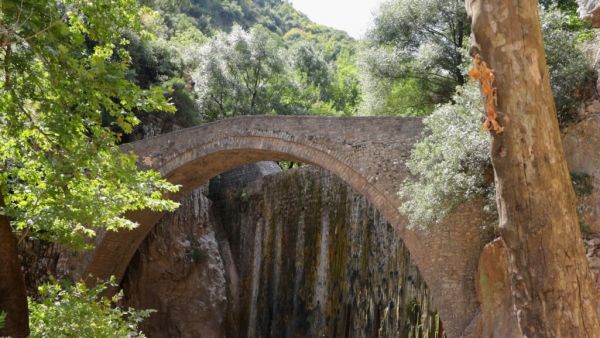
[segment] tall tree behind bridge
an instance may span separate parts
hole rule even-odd
[[[544,53],[536,0],[505,0],[491,1],[465,0],[466,7],[472,19],[473,45],[472,54],[479,53],[484,61],[495,70],[497,89],[497,119],[504,129],[503,133],[493,135],[491,154],[495,172],[501,235],[508,247],[512,297],[516,310],[520,331],[526,337],[597,337],[600,327],[593,297],[590,273],[584,253],[575,205],[575,198],[563,152]]]

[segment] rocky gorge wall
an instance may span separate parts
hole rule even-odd
[[[600,316],[600,96],[596,95],[581,106],[578,116],[578,122],[571,125],[563,130],[562,141],[566,159],[571,175],[575,192],[577,197],[577,210],[585,246],[585,250],[596,289],[597,308]],[[600,82],[596,81],[594,93],[600,92]],[[600,6],[600,1],[595,2]]]
[[[144,242],[131,263],[122,285],[127,296],[126,305],[159,310],[141,327],[151,337],[441,337],[443,329],[431,303],[430,295],[400,238],[368,201],[327,171],[309,167],[277,173],[275,167],[263,164],[223,175],[211,184],[210,200],[199,190],[183,201],[182,206],[175,214],[165,216]]]
[[[216,225],[210,203],[200,189],[184,200],[177,212],[165,216],[142,244],[130,264],[122,283],[125,293],[127,306],[142,309],[153,309],[158,311],[143,323],[142,330],[150,337],[224,337],[227,312],[228,308],[225,271],[222,251],[217,241],[215,230]]]

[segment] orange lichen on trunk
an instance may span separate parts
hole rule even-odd
[[[479,54],[475,54],[473,66],[468,75],[471,80],[479,81],[482,94],[485,100],[485,120],[482,126],[482,130],[495,132],[500,135],[505,129],[497,122],[497,113],[496,109],[497,103],[497,96],[496,89],[494,86],[495,77],[493,69],[489,68],[485,62],[481,58]]]

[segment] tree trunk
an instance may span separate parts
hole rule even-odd
[[[509,274],[511,281],[511,291],[520,330],[526,337],[600,337],[600,327],[588,264],[585,257],[575,204],[575,197],[563,152],[555,107],[546,65],[536,0],[466,0],[466,8],[472,20],[473,43],[472,54],[479,53],[484,61],[496,72],[498,122],[504,127],[504,132],[493,136],[491,154],[495,172],[501,234],[509,250]]]
[[[27,298],[25,285],[17,250],[17,239],[14,234],[8,218],[4,215],[0,215],[0,310],[7,313],[6,324],[4,328],[0,329],[0,337],[7,336],[14,338],[24,338],[29,335]],[[3,205],[3,201],[0,195],[0,210]]]

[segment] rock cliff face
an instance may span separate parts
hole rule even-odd
[[[579,122],[568,127],[563,133],[562,140],[567,162],[573,179],[574,187],[577,197],[577,206],[581,228],[583,233],[586,252],[591,271],[596,287],[596,296],[599,301],[598,306],[598,311],[600,315],[600,135],[600,100],[596,96],[582,105],[578,116]],[[596,83],[596,93],[600,88],[600,84]],[[600,1],[595,1],[598,5],[600,9]]]
[[[600,27],[600,0],[578,0],[579,6],[579,13],[581,18],[591,21],[594,27]]]
[[[408,336],[441,337],[442,327],[431,305],[429,293],[402,242],[391,227],[367,201],[334,176],[323,170],[308,168],[272,174],[247,183],[248,177],[261,176],[274,170],[263,167],[259,170],[242,169],[236,173],[224,175],[211,185],[211,201],[198,192],[184,202],[178,212],[164,218],[144,243],[131,263],[123,284],[128,305],[159,310],[142,327],[149,337],[349,337],[404,337]]]
[[[568,127],[563,136],[563,144],[567,161],[575,183],[574,187],[578,197],[579,210],[582,226],[586,230],[596,233],[600,233],[600,155],[600,133],[600,117],[597,112],[600,112],[600,102],[594,100],[591,104],[586,106],[585,112],[587,113],[582,120],[578,123]]]
[[[225,322],[227,311],[226,285],[224,264],[215,233],[214,220],[210,210],[211,204],[200,191],[195,191],[192,195],[183,201],[177,213],[165,216],[143,243],[130,264],[128,271],[123,281],[127,305],[137,308],[154,309],[158,311],[144,322],[143,329],[150,337],[223,337],[225,332]]]

